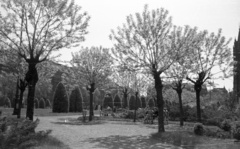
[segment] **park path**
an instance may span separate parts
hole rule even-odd
[[[72,149],[76,149],[107,148],[113,149],[120,148],[128,149],[147,148],[163,148],[172,146],[173,145],[162,144],[157,141],[155,143],[148,137],[153,133],[158,130],[152,128],[148,128],[141,123],[135,124],[131,122],[104,121],[103,123],[94,125],[77,125],[63,124],[65,120],[63,119],[73,118],[77,118],[78,116],[53,116],[51,117],[37,117],[40,119],[40,123],[37,128],[37,131],[49,129],[53,129],[52,130],[51,136],[55,137],[61,141]]]

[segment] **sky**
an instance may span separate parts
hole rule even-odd
[[[234,39],[237,38],[238,33],[240,26],[240,0],[75,0],[75,3],[81,6],[83,10],[87,12],[91,17],[88,29],[89,33],[86,37],[86,41],[82,42],[81,46],[85,47],[98,46],[102,46],[107,48],[111,48],[113,44],[109,37],[111,29],[116,30],[116,28],[126,22],[126,17],[131,14],[135,14],[137,12],[142,12],[145,4],[148,4],[149,10],[159,8],[164,8],[168,10],[169,14],[172,18],[173,24],[180,26],[189,25],[193,27],[197,26],[199,30],[207,30],[210,32],[217,32],[220,27],[222,30],[222,35],[227,38],[232,38],[232,40],[228,47],[232,48]],[[233,82],[233,78],[228,79],[220,80],[215,81],[218,87],[225,87],[229,90],[232,90]],[[60,58],[63,60],[71,60],[71,52],[77,52],[81,47],[69,50],[69,49],[61,51],[62,55]]]

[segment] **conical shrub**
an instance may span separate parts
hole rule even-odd
[[[129,110],[134,110],[135,108],[135,96],[131,95],[133,96],[130,96],[129,103]]]
[[[67,93],[65,88],[63,84],[61,82],[59,83],[58,84],[55,91],[53,101],[52,108],[52,112],[56,112],[61,113],[61,112],[63,113],[67,113],[69,110],[69,103]]]
[[[145,108],[146,106],[146,102],[145,97],[141,97],[142,108]]]
[[[35,109],[38,109],[39,107],[39,102],[38,98],[35,98],[34,103]]]
[[[106,95],[108,96],[105,96],[103,104],[103,108],[107,108],[108,106],[112,108],[113,108],[113,101],[111,96],[110,95]]]
[[[42,97],[39,101],[39,108],[44,109],[45,109],[46,105],[45,101]]]
[[[114,106],[118,108],[121,108],[121,100],[118,94],[117,94],[114,99]]]
[[[74,90],[72,90],[69,100],[69,112],[82,112],[82,96],[80,91],[78,87],[75,87]]]

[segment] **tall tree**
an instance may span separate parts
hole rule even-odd
[[[0,41],[10,48],[16,50],[21,57],[25,59],[28,64],[28,71],[26,74],[26,80],[28,84],[27,115],[26,117],[33,121],[35,87],[38,80],[38,73],[36,67],[37,64],[42,62],[46,60],[52,52],[64,48],[78,45],[78,43],[84,40],[84,37],[87,33],[86,29],[88,25],[89,16],[85,13],[80,13],[81,8],[79,6],[75,5],[74,1],[69,3],[68,0],[23,0],[3,0],[1,4],[2,8],[5,9],[1,12],[0,19]]]
[[[198,42],[198,46],[194,48],[191,52],[192,54],[193,62],[191,66],[191,71],[192,71],[186,79],[193,83],[196,94],[197,117],[197,121],[201,122],[201,114],[200,97],[200,93],[205,82],[210,79],[215,79],[219,77],[219,76],[223,78],[228,76],[229,72],[230,70],[231,72],[232,59],[231,54],[231,50],[228,46],[229,43],[231,39],[227,40],[223,35],[222,37],[222,32],[220,28],[217,34],[213,33],[209,33],[205,30],[201,32],[199,32],[197,37],[196,40]]]
[[[96,88],[100,88],[104,87],[109,80],[109,76],[111,75],[112,71],[112,61],[111,57],[109,53],[109,50],[101,47],[93,47],[89,48],[85,48],[81,49],[82,50],[77,53],[72,54],[73,57],[71,61],[73,68],[74,72],[78,74],[77,75],[81,76],[80,81],[86,88],[89,92],[90,98],[90,108],[89,121],[93,120],[92,119],[93,113],[93,94]]]
[[[112,31],[110,37],[115,43],[115,47],[112,52],[122,65],[126,65],[130,69],[139,69],[143,70],[152,75],[155,84],[155,88],[157,93],[157,100],[159,113],[158,122],[158,132],[164,132],[164,115],[163,110],[164,102],[162,94],[162,90],[163,86],[162,81],[162,75],[175,61],[179,52],[174,49],[169,48],[169,32],[172,26],[171,19],[168,14],[168,11],[163,8],[149,11],[146,4],[143,13],[136,13],[136,19],[131,14],[127,18],[127,23],[122,26],[124,27],[118,27],[117,32]]]

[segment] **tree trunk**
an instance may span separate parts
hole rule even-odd
[[[197,114],[197,121],[200,122],[201,122],[201,113],[200,98],[200,94],[202,86],[198,84],[195,84],[196,99]]]
[[[134,122],[136,122],[136,118],[137,104],[137,100],[138,92],[136,92],[135,95],[135,101],[134,114]]]
[[[30,119],[28,120],[33,120],[34,108],[34,104],[35,88],[36,84],[38,80],[38,75],[36,67],[36,63],[32,62],[28,62],[29,66],[28,67],[28,71],[25,78],[26,78],[26,80],[28,84],[28,92],[27,105],[26,118]]]
[[[183,110],[182,99],[182,90],[177,92],[179,100],[180,116],[180,126],[183,126],[184,124],[183,118],[184,116]]]
[[[124,97],[123,101],[124,99],[123,104],[123,108],[127,108],[128,107],[127,96],[128,96],[127,91],[128,93],[127,89],[124,89]]]
[[[89,90],[90,96],[90,103],[89,116],[89,121],[92,121],[94,115],[93,110],[93,93],[95,89],[95,84],[93,83],[89,86],[92,86],[87,90]]]
[[[27,85],[25,81],[21,80],[20,81],[20,89],[19,87],[20,91],[20,97],[18,105],[19,105],[18,110],[18,114],[17,118],[20,118],[21,116],[21,112],[23,97],[23,95]]]
[[[158,132],[165,132],[164,125],[164,111],[163,113],[164,102],[162,92],[163,84],[162,86],[162,81],[160,75],[160,73],[156,72],[152,75],[154,75],[155,87],[157,95],[157,103],[159,116],[158,114]]]
[[[20,93],[20,97],[18,105],[19,105],[18,109],[18,113],[17,118],[20,118],[21,116],[21,111],[23,98],[23,94],[25,89],[23,90],[21,90]]]
[[[18,87],[19,81],[19,77],[17,80],[16,87],[16,91],[15,95],[14,104],[13,114],[11,115],[17,115],[18,113],[18,107],[20,106],[16,106],[20,104],[18,104],[19,98],[18,100],[19,96],[19,91]]]

